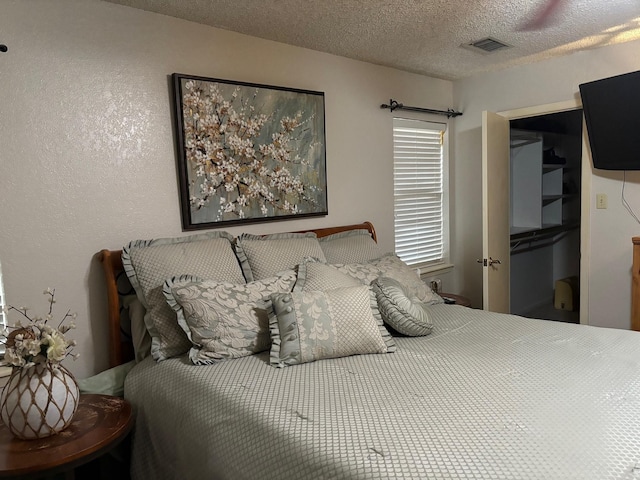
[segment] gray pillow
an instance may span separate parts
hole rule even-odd
[[[270,295],[277,292],[290,292],[296,279],[296,274],[292,269],[273,277],[244,284],[235,284],[208,280],[204,281],[189,275],[169,279],[164,283],[163,292],[168,304],[176,313],[178,322],[192,343],[188,356],[192,362],[199,365],[215,363],[224,359],[237,358],[267,350],[270,345],[270,340],[267,310]]]
[[[323,291],[310,291],[275,294],[271,295],[272,305],[269,315],[269,322],[272,342],[270,356],[271,366],[282,367],[310,362],[317,360],[360,354],[387,353],[395,351],[396,347],[393,339],[385,328],[378,312],[375,297],[368,287],[361,285],[352,287]]]
[[[233,237],[226,232],[218,231],[183,237],[133,241],[123,248],[122,259],[124,269],[142,304],[146,310],[144,322],[151,337],[151,356],[158,361],[182,354],[189,350],[191,343],[176,321],[176,314],[167,304],[162,292],[163,283],[167,278],[184,274],[195,275],[199,277],[236,283],[244,283],[244,278],[231,244]]]
[[[409,266],[396,255],[393,253],[389,253],[380,258],[369,262],[380,269],[380,276],[390,277],[401,283],[412,297],[416,297],[422,302],[429,304],[437,304],[444,303],[444,300],[437,294],[422,280],[414,269]]]
[[[352,276],[348,275],[329,265],[307,259],[298,266],[298,273],[294,291],[311,291],[316,290],[323,291],[327,290],[361,285],[362,283]]]
[[[136,295],[128,295],[123,298],[122,302],[123,306],[121,316],[128,314],[129,324],[129,333],[133,345],[135,361],[139,362],[150,355],[151,347],[151,338],[144,322],[145,311],[144,307]]]
[[[376,279],[381,276],[391,277],[403,284],[408,290],[412,297],[416,297],[421,301],[430,304],[444,303],[444,300],[438,295],[424,282],[420,278],[416,272],[393,253],[387,253],[381,257],[366,263],[340,264],[329,264],[328,267],[333,268],[358,280],[363,284],[368,286]],[[315,260],[311,258],[306,258],[307,263]]]
[[[372,289],[376,296],[378,307],[383,320],[388,325],[399,333],[410,336],[421,336],[428,335],[433,330],[433,324],[430,317],[428,305],[422,302],[416,297],[411,295],[407,288],[399,282],[392,278],[386,277],[380,277],[371,284]]]
[[[305,257],[315,257],[325,262],[325,258],[315,233],[283,233],[261,236],[243,234],[236,239],[235,245],[236,253],[241,265],[243,273],[247,282],[270,277],[281,271],[292,269],[303,261]]]
[[[363,263],[381,257],[384,253],[373,238],[368,230],[364,229],[359,229],[342,232],[319,238],[320,245],[328,263],[346,264],[351,263]]]

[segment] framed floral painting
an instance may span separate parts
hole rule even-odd
[[[226,225],[289,219],[308,216],[328,215],[327,198],[324,93],[318,92],[177,74],[173,78],[176,112],[176,125],[182,222],[184,230],[202,229]]]

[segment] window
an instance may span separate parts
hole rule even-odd
[[[446,200],[443,189],[445,174],[445,124],[394,118],[393,123],[394,167],[394,210],[395,252],[407,264],[417,267],[427,267],[444,264],[448,251],[446,243]]]

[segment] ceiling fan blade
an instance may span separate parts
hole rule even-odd
[[[566,0],[547,0],[534,14],[533,16],[521,25],[518,29],[520,31],[527,31],[540,30],[547,27],[553,20],[556,14],[564,3],[566,3]]]

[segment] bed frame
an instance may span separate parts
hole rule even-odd
[[[102,264],[106,280],[108,306],[109,344],[109,366],[114,367],[134,359],[133,345],[130,337],[121,330],[122,303],[122,297],[135,293],[124,271],[121,258],[122,250],[110,250],[104,249],[99,252],[98,257]],[[299,233],[314,232],[318,237],[322,237],[345,231],[361,229],[367,229],[376,243],[377,237],[373,224],[369,222],[357,224],[306,230],[295,232]]]

